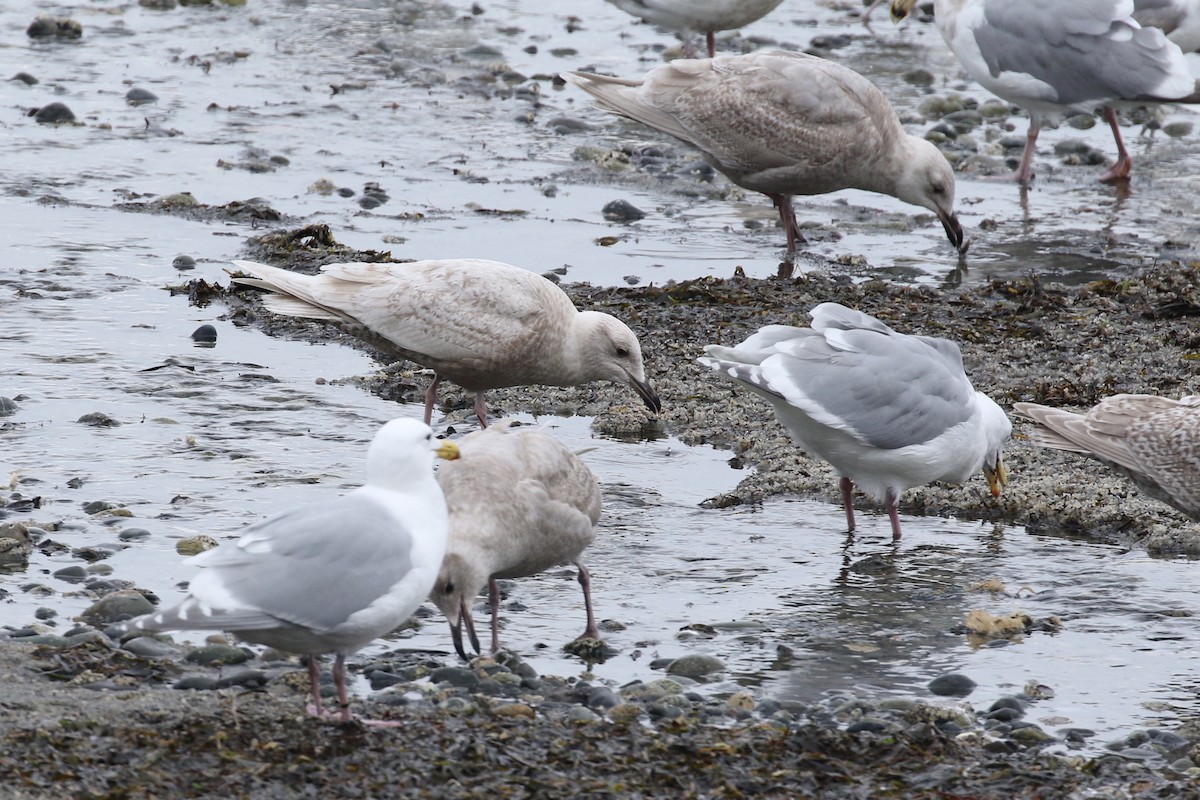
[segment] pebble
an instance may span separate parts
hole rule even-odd
[[[215,343],[217,340],[217,330],[212,324],[203,324],[190,334],[192,340],[199,343]]]
[[[159,658],[173,656],[179,652],[177,648],[152,636],[137,636],[122,644],[122,648],[136,655],[148,658]]]
[[[630,724],[639,720],[644,713],[642,708],[638,705],[630,703],[623,703],[608,709],[608,718],[613,722],[619,724]]]
[[[533,719],[536,715],[535,710],[530,706],[524,703],[514,702],[497,704],[490,709],[491,713],[496,716],[510,718],[520,718]]]
[[[172,685],[174,689],[183,690],[216,690],[218,681],[215,677],[204,675],[194,675],[190,676],[186,676],[178,680]]]
[[[459,716],[464,716],[472,714],[477,710],[476,704],[467,698],[456,696],[451,696],[441,701],[440,708],[447,713]]]
[[[602,718],[598,715],[589,709],[582,706],[573,705],[567,711],[565,717],[567,721],[581,724],[599,722]]]
[[[587,693],[586,700],[587,707],[591,709],[608,709],[620,704],[620,699],[616,693],[608,687],[600,686],[590,687]]]
[[[245,669],[237,671],[230,675],[219,678],[216,683],[216,688],[242,687],[247,688],[259,688],[266,685],[269,681],[268,675],[263,671],[256,669]]]
[[[939,696],[965,697],[973,691],[977,684],[967,676],[957,673],[950,673],[933,679],[927,686],[930,692]]]
[[[84,567],[77,565],[72,565],[52,572],[53,577],[69,583],[80,583],[88,577],[88,573]]]
[[[196,262],[193,257],[186,255],[177,255],[172,262],[172,267],[177,270],[184,271],[196,269]]]
[[[701,654],[690,654],[673,660],[668,666],[666,671],[670,674],[687,678],[698,679],[724,671],[725,667],[722,661],[712,656]]]
[[[178,541],[175,546],[175,549],[178,554],[185,556],[193,556],[211,549],[216,548],[219,544],[213,537],[202,534],[192,537],[186,537]]]
[[[62,102],[55,101],[47,104],[34,111],[32,115],[38,124],[55,125],[74,122],[76,118],[74,113]]]
[[[121,530],[118,534],[118,538],[122,541],[140,541],[151,537],[151,532],[143,528],[134,527]]]
[[[640,220],[646,217],[646,213],[642,211],[625,200],[615,200],[605,204],[602,210],[602,214],[606,220],[613,222],[629,223]]]
[[[157,102],[159,98],[152,92],[143,88],[135,87],[126,92],[125,99],[128,105],[135,106]]]
[[[132,589],[123,589],[103,596],[81,613],[79,619],[98,628],[151,612],[156,608],[142,593]]]
[[[37,85],[39,82],[37,78],[27,72],[21,71],[13,75],[9,80],[19,82],[29,86]]]
[[[75,422],[88,425],[95,427],[116,427],[122,424],[120,422],[100,412],[93,412],[81,416]]]
[[[39,15],[28,27],[26,33],[31,38],[47,38],[78,39],[82,37],[82,25],[75,20],[67,18],[53,18]]]
[[[185,656],[185,660],[189,662],[207,666],[231,665],[243,663],[249,659],[250,655],[245,649],[227,644],[220,644],[212,643],[188,651]]]
[[[14,414],[19,410],[17,403],[13,400],[7,397],[0,396],[0,417],[5,416],[10,416]]]
[[[477,687],[480,682],[479,678],[472,670],[456,667],[443,667],[430,672],[430,680],[436,684],[446,684],[450,686],[469,688]]]

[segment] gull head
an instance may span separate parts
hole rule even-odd
[[[454,647],[459,656],[465,660],[471,658],[464,649],[462,635],[465,626],[471,644],[477,654],[481,650],[470,612],[470,604],[489,579],[475,560],[460,552],[446,552],[438,576],[429,597],[446,617],[449,623]]]
[[[906,202],[927,208],[935,213],[942,224],[948,239],[960,254],[965,254],[970,242],[964,238],[964,234],[954,209],[956,184],[953,170],[943,154],[934,144],[918,137],[909,136],[910,151],[897,181],[895,196]]]
[[[907,17],[907,16],[917,4],[917,0],[892,0],[890,7],[890,14],[893,22],[898,23]]]
[[[577,352],[581,382],[596,380],[606,380],[630,386],[638,394],[649,409],[656,413],[661,411],[661,400],[646,377],[638,338],[627,325],[609,314],[592,311],[580,312],[582,331]]]
[[[983,414],[982,433],[987,444],[982,465],[982,469],[992,495],[998,498],[1008,481],[1008,471],[1003,461],[1003,448],[1011,437],[1012,425],[1007,415],[993,400],[979,393]]]
[[[428,426],[415,419],[399,418],[387,422],[376,435],[368,450],[367,459],[367,482],[373,485],[399,489],[419,480],[433,480],[433,466],[435,458],[452,460],[458,457],[458,448],[453,442],[437,440]]]

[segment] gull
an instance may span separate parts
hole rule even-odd
[[[1121,394],[1105,398],[1082,414],[1026,402],[1014,403],[1014,412],[1038,424],[1030,433],[1030,440],[1040,446],[1088,455],[1104,463],[1128,477],[1146,494],[1179,510],[1193,519],[1200,520],[1200,396],[1186,396],[1179,400],[1143,394]]]
[[[715,32],[740,28],[763,17],[779,6],[782,0],[608,0],[612,5],[648,23],[672,30],[704,32],[706,39],[707,53],[710,58],[715,55]],[[692,47],[688,40],[685,44],[685,52],[690,58]]]
[[[947,45],[974,80],[993,94],[1025,108],[1031,117],[1025,147],[1016,175],[1019,185],[1028,186],[1033,179],[1032,158],[1041,126],[1071,113],[1090,113],[1097,105],[1111,128],[1118,151],[1118,161],[1099,178],[1106,182],[1127,180],[1133,163],[1121,136],[1114,103],[1200,102],[1200,91],[1180,47],[1156,27],[1143,27],[1135,17],[1135,0],[1081,0],[1065,4],[1039,0],[934,0],[935,20]],[[908,14],[917,0],[891,0],[892,18],[899,19]],[[1172,29],[1184,42],[1197,41],[1194,20]],[[1145,2],[1144,14],[1165,10],[1164,23],[1177,3]]]
[[[312,716],[326,716],[321,704],[318,654],[336,653],[333,674],[343,723],[351,721],[345,676],[345,657],[397,627],[416,610],[433,585],[446,548],[448,521],[446,504],[433,472],[434,457],[457,458],[457,446],[435,440],[429,427],[412,419],[395,419],[382,426],[367,451],[365,485],[328,502],[293,508],[247,527],[239,539],[187,559],[202,570],[189,584],[187,596],[177,606],[135,618],[121,626],[122,631],[227,630],[247,641],[306,656],[313,702],[307,709]]]
[[[564,73],[563,78],[592,95],[600,106],[677,138],[699,150],[706,161],[740,187],[765,194],[777,208],[786,233],[789,256],[804,239],[799,230],[792,204],[792,195],[815,195],[851,188],[882,193],[935,212],[952,244],[963,254],[968,246],[954,210],[955,180],[951,166],[934,144],[904,131],[893,107],[870,81],[848,68],[807,54],[778,51],[761,51],[746,55],[675,61],[654,69],[639,79],[616,78],[581,72]]]
[[[604,312],[577,310],[567,295],[549,279],[516,266],[480,259],[450,259],[397,263],[341,263],[324,265],[319,274],[311,276],[248,261],[231,262],[254,277],[233,276],[233,282],[259,287],[273,293],[263,298],[267,309],[279,314],[338,322],[372,343],[436,372],[425,396],[425,422],[429,425],[440,382],[447,379],[475,393],[474,409],[482,427],[487,427],[486,389],[528,385],[577,386],[597,379],[630,385],[652,412],[661,411],[660,399],[646,378],[638,338],[624,323]]]
[[[1166,34],[1167,38],[1179,46],[1184,53],[1196,52],[1200,48],[1200,0],[1134,0],[1133,18],[1142,26],[1159,28]]]
[[[448,618],[455,649],[462,658],[468,659],[461,640],[464,625],[475,651],[480,649],[469,605],[486,583],[491,613],[491,652],[499,651],[498,619],[500,600],[497,580],[535,575],[559,564],[575,563],[584,596],[587,624],[579,639],[600,639],[591,601],[589,573],[580,560],[582,551],[593,541],[601,509],[601,492],[593,475],[579,457],[548,433],[534,429],[513,429],[507,423],[466,435],[458,443],[462,457],[438,471],[437,479],[446,497],[450,518],[449,545],[430,598]]]
[[[841,476],[840,484],[849,531],[856,529],[851,494],[854,483],[886,507],[895,540],[901,536],[898,508],[899,497],[906,489],[934,481],[963,482],[981,468],[995,497],[1008,479],[1001,452],[1011,433],[1011,424],[1002,409],[986,395],[975,390],[965,373],[957,344],[941,338],[900,334],[872,316],[827,301],[811,309],[812,328],[767,325],[733,348],[709,344],[699,361],[725,377],[757,393],[772,403],[777,417],[802,449],[829,462]]]

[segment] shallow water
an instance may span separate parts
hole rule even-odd
[[[0,149],[0,205],[9,235],[0,240],[0,396],[25,396],[16,415],[0,420],[0,480],[14,470],[17,492],[44,497],[43,509],[9,519],[64,522],[51,538],[71,548],[117,542],[121,529],[144,527],[152,534],[98,564],[170,600],[190,572],[173,549],[180,535],[231,535],[248,522],[295,503],[333,496],[358,482],[364,448],[379,423],[420,409],[388,403],[336,380],[378,368],[355,350],[279,340],[223,322],[221,307],[196,308],[164,288],[197,276],[216,281],[253,231],[246,221],[200,221],[115,210],[117,200],[187,190],[212,206],[258,196],[286,215],[330,223],[341,242],[412,257],[487,256],[545,271],[569,263],[568,279],[608,283],[775,271],[783,234],[743,229],[744,219],[771,220],[765,200],[695,202],[642,184],[595,185],[582,178],[570,155],[579,144],[639,138],[567,91],[546,90],[532,125],[513,121],[533,105],[410,78],[428,63],[454,78],[479,69],[463,52],[481,42],[499,49],[512,68],[527,75],[588,66],[636,75],[656,62],[647,46],[673,40],[597,1],[587,3],[584,30],[566,33],[566,18],[525,0],[491,4],[476,18],[465,2],[423,5],[423,14],[392,2],[252,2],[248,8],[153,11],[117,2],[45,7],[85,24],[81,44],[32,44],[22,35],[29,13],[0,7],[5,62],[40,77],[40,85],[3,83],[0,119],[10,146]],[[884,516],[864,511],[851,541],[838,506],[778,499],[759,507],[705,511],[698,503],[732,487],[744,474],[727,466],[730,454],[667,440],[633,443],[592,438],[587,418],[526,420],[550,427],[572,447],[597,446],[586,458],[604,486],[606,509],[598,542],[589,553],[599,616],[627,626],[606,635],[620,654],[593,671],[614,683],[653,677],[650,661],[699,651],[717,655],[729,669],[712,691],[751,687],[767,695],[808,700],[837,692],[925,695],[924,683],[945,672],[962,671],[980,684],[968,701],[982,707],[1035,681],[1055,690],[1029,713],[1048,728],[1089,727],[1105,738],[1200,711],[1193,564],[986,524],[906,517],[904,540],[893,546]],[[1137,140],[1137,171],[1129,198],[1096,183],[1092,169],[1064,167],[1021,201],[1015,185],[967,177],[960,186],[964,218],[976,239],[965,281],[1035,272],[1064,280],[1090,280],[1160,256],[1167,240],[1195,247],[1195,201],[1182,167],[1195,161],[1196,139],[1168,140],[1160,134],[1153,145]],[[879,41],[867,35],[841,10],[787,10],[748,31],[801,46],[816,34],[845,33],[857,38],[840,53],[909,104],[919,97],[893,73],[916,62],[946,70],[933,28],[878,22]],[[856,219],[860,205],[903,219],[912,211],[890,199],[849,192],[805,204],[810,219],[847,219],[842,239],[815,247],[823,255],[862,254],[873,268],[909,268],[918,280],[941,281],[956,266],[936,224],[906,232]],[[576,676],[586,669],[558,648],[582,630],[583,615],[572,570],[513,583],[502,638],[543,672]],[[70,618],[91,602],[51,573],[82,560],[68,552],[35,555],[28,569],[0,576],[0,625],[27,626],[40,606]],[[951,630],[974,608],[1063,619],[1062,631],[979,648]],[[610,248],[592,244],[614,230],[598,209],[618,196],[656,210]],[[22,115],[52,98],[69,103],[85,124],[48,130]],[[248,145],[288,159],[272,173],[220,168],[217,160],[238,161]],[[407,640],[378,644],[450,651],[443,623],[435,621]],[[564,112],[598,125],[591,133],[553,136],[544,123]],[[81,505],[94,499],[122,503],[134,517],[89,517]],[[391,200],[369,211],[356,204],[367,181],[378,181]],[[133,109],[121,99],[130,84],[153,89],[161,101]],[[215,348],[194,347],[188,334],[203,322],[219,329]],[[350,199],[307,191],[321,177],[356,191]],[[74,422],[99,411],[124,424],[105,430]],[[170,264],[178,253],[197,258],[197,270],[179,274]],[[1069,133],[1110,149],[1105,130]],[[996,596],[972,588],[999,579],[1009,594]],[[713,638],[679,629],[696,622],[715,627]],[[146,121],[180,135],[147,134]],[[364,83],[331,95],[330,84]]]

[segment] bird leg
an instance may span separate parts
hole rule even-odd
[[[708,31],[706,34],[706,41],[708,57],[711,58],[715,57],[715,31]]]
[[[848,527],[848,532],[853,532],[855,529],[855,523],[852,496],[853,483],[849,477],[843,476],[840,481],[840,485]]]
[[[434,405],[436,401],[437,391],[441,381],[441,376],[435,373],[434,380],[428,388],[425,394],[425,403],[424,424],[430,425]]]
[[[474,407],[475,412],[482,428],[488,427],[487,414],[487,408],[483,391],[476,392]]]
[[[1132,166],[1132,159],[1125,147],[1120,131],[1117,115],[1114,109],[1106,105],[1103,109],[1103,116],[1111,128],[1118,151],[1118,158],[1116,163],[1108,170],[1100,176],[1100,182],[1111,183],[1128,180]]]
[[[767,194],[779,212],[782,225],[785,230],[787,238],[787,252],[789,256],[795,253],[797,244],[807,244],[806,238],[800,233],[796,219],[793,204],[790,196],[781,194]]]
[[[338,698],[341,715],[341,722],[345,724],[351,722],[353,718],[351,714],[345,675],[345,654],[339,652],[336,656],[332,671]]]
[[[499,650],[499,616],[500,594],[497,581],[493,578],[489,578],[488,586],[489,590],[489,603],[491,615],[491,652],[494,656]]]
[[[587,623],[583,634],[577,639],[601,639],[597,624],[595,619],[591,597],[590,586],[590,574],[581,562],[575,562],[578,569],[578,580],[583,590]]]
[[[900,521],[898,515],[898,506],[899,496],[893,489],[889,488],[886,493],[885,500],[885,505],[891,523],[894,541],[901,539],[901,534]]]
[[[1031,165],[1032,160],[1036,147],[1036,143],[1040,129],[1040,119],[1031,116],[1030,125],[1027,132],[1026,143],[1016,175],[1017,183],[1023,187],[1028,187],[1032,182],[1034,176]]]
[[[320,685],[320,666],[319,661],[316,655],[308,655],[308,668],[310,683],[310,690],[312,699],[312,703],[306,707],[306,711],[310,716],[319,717],[325,716],[326,711],[322,708]]]

